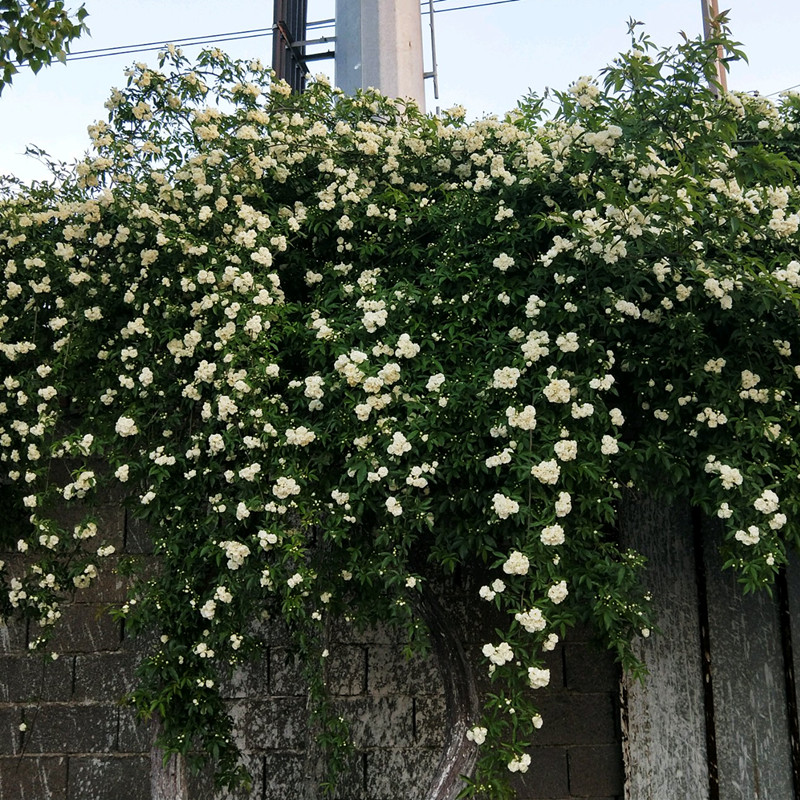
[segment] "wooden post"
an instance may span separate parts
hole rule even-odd
[[[644,684],[623,677],[623,749],[626,765],[626,800],[675,800],[679,798],[708,798],[708,772],[697,586],[691,521],[688,506],[671,507],[649,496],[629,495],[621,508],[621,530],[624,544],[649,558],[645,581],[657,604],[659,633],[637,643],[638,656],[646,662],[650,672]]]
[[[794,797],[788,715],[781,635],[777,602],[764,591],[745,596],[732,570],[722,571],[717,535],[706,535],[704,545],[706,564],[709,629],[714,690],[714,722],[716,733],[720,798],[747,798],[751,800],[771,800]]]

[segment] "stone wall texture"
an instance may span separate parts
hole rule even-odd
[[[15,622],[0,627],[0,800],[150,800],[151,734],[118,700],[132,684],[137,658],[143,646],[104,612],[125,597],[125,580],[108,569],[102,578],[67,609],[46,657],[28,653],[28,642],[36,633]],[[330,670],[335,694],[344,716],[350,720],[355,752],[336,796],[342,800],[423,800],[445,742],[445,700],[434,657],[405,659],[402,644],[390,630],[360,632],[343,627],[334,631]],[[623,797],[623,777],[618,704],[619,674],[610,657],[579,631],[549,655],[551,686],[537,694],[545,723],[530,751],[531,769],[517,779],[518,800],[610,800]],[[276,622],[264,626],[264,650],[260,660],[239,671],[224,688],[236,726],[236,735],[253,779],[252,789],[231,794],[214,790],[208,774],[188,778],[189,800],[298,800],[315,796],[308,779],[317,765],[317,752],[306,724],[306,693],[285,632]],[[480,647],[493,636],[494,622],[473,588],[457,584],[441,591],[441,600],[477,672],[480,690],[489,689]],[[99,509],[103,527],[120,554],[150,558],[147,535],[119,506],[111,503]]]

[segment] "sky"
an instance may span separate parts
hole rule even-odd
[[[432,81],[427,81],[428,111],[463,104],[472,118],[508,112],[530,89],[541,94],[547,87],[564,89],[581,75],[594,76],[628,45],[627,22],[631,17],[644,23],[644,29],[658,45],[674,45],[680,41],[679,30],[692,37],[702,34],[701,0],[515,0],[470,8],[493,0],[437,0],[435,22],[440,98],[432,98]],[[124,69],[136,60],[155,64],[157,52],[143,52],[126,55],[78,60],[47,68],[35,76],[24,68],[0,97],[0,173],[12,174],[27,181],[47,177],[45,167],[23,154],[27,144],[34,144],[64,161],[80,157],[88,145],[86,126],[107,116],[103,105],[112,88],[125,86]],[[272,0],[85,0],[91,34],[72,44],[73,53],[90,50],[272,27]],[[800,84],[797,42],[800,35],[800,2],[796,0],[720,0],[721,8],[729,8],[733,37],[743,43],[750,64],[733,64],[729,78],[729,89],[770,95]],[[233,56],[244,58],[260,57],[267,65],[271,60],[271,38],[263,36],[219,44]],[[308,0],[308,22],[334,18],[335,0]],[[431,70],[428,17],[423,15],[423,40],[426,44],[425,69]],[[312,72],[325,72],[333,78],[333,61],[311,63]],[[335,34],[333,24],[316,30],[313,35]],[[200,49],[183,46],[188,56]]]

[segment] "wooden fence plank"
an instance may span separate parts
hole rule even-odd
[[[636,496],[626,499],[621,512],[621,529],[624,544],[642,553],[649,559],[645,580],[657,604],[660,633],[637,643],[638,653],[648,666],[650,673],[644,685],[623,677],[623,692],[627,700],[623,705],[623,745],[626,764],[626,800],[674,800],[678,798],[708,798],[708,776],[696,577],[691,520],[688,507],[670,507],[649,497]]]
[[[794,797],[786,692],[778,604],[764,592],[745,596],[732,570],[723,572],[717,546],[720,538],[705,531],[704,546],[713,690],[720,798],[745,798],[749,800],[771,800]]]

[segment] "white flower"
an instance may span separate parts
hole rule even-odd
[[[760,529],[756,526],[749,526],[748,531],[738,530],[735,535],[735,539],[748,546],[756,545],[760,539]]]
[[[554,450],[558,458],[563,461],[569,461],[574,460],[577,456],[577,442],[573,440],[559,440],[554,446]]]
[[[520,623],[525,630],[530,633],[535,633],[543,630],[546,626],[546,620],[540,609],[533,608],[527,611],[515,613],[515,620]]]
[[[213,619],[215,615],[216,607],[216,602],[210,599],[204,603],[200,610],[201,616],[207,619]]]
[[[491,644],[485,644],[482,649],[482,653],[486,657],[495,665],[501,666],[509,661],[513,660],[514,656],[513,651],[507,642],[501,642],[496,648]]]
[[[562,352],[568,353],[576,351],[579,349],[578,336],[576,332],[571,332],[558,336],[556,340],[556,344]]]
[[[511,515],[519,512],[519,503],[508,497],[500,493],[495,493],[492,500],[493,504],[493,508],[498,517],[502,519],[505,519]]]
[[[398,357],[412,358],[418,354],[420,350],[420,346],[412,342],[408,334],[403,334],[399,337],[395,351],[395,356]]]
[[[543,544],[550,546],[562,545],[565,539],[563,526],[557,524],[545,527],[541,532],[540,539]]]
[[[215,590],[214,599],[224,603],[228,604],[232,601],[233,597],[230,591],[224,586],[220,586]]]
[[[555,459],[554,460],[543,461],[531,468],[531,474],[535,477],[542,483],[552,485],[556,484],[560,475],[560,467]]]
[[[569,403],[571,398],[570,389],[570,385],[568,381],[564,379],[551,379],[550,383],[543,390],[546,398],[552,403]]]
[[[398,457],[411,450],[411,445],[401,431],[397,431],[393,433],[392,442],[387,448],[387,452]]]
[[[768,515],[777,511],[779,507],[779,498],[775,492],[767,489],[763,491],[760,497],[753,504],[756,510],[757,510],[764,514]]]
[[[493,266],[503,272],[507,271],[509,267],[514,265],[515,262],[514,259],[503,252],[497,257],[493,261]]]
[[[520,412],[511,406],[506,409],[506,414],[509,426],[519,428],[523,430],[533,430],[536,426],[536,412],[534,406],[528,404]]]
[[[125,416],[120,416],[115,425],[115,429],[118,434],[123,437],[127,437],[132,436],[138,433],[138,429],[136,423],[132,418]]]
[[[272,492],[280,499],[285,499],[292,495],[296,495],[300,493],[300,487],[294,479],[290,477],[280,476],[272,488]]]
[[[430,392],[438,392],[445,381],[445,377],[443,373],[439,373],[431,375],[426,385],[426,390]]]
[[[507,764],[509,771],[515,772],[526,773],[531,762],[531,755],[525,753],[520,756],[514,758]]]
[[[285,435],[287,444],[302,447],[307,446],[316,439],[316,433],[303,426],[299,426],[296,428],[291,428],[286,430]]]
[[[567,492],[560,492],[557,500],[555,504],[555,512],[557,517],[563,517],[568,515],[572,509],[571,495]]]
[[[287,584],[289,588],[293,588],[303,582],[303,576],[298,572],[293,575],[287,580]]]
[[[493,388],[508,389],[516,387],[519,378],[521,374],[519,369],[512,367],[504,367],[495,370],[493,374]]]
[[[228,559],[227,563],[227,567],[232,570],[238,570],[243,565],[245,560],[250,554],[250,549],[245,544],[234,541],[223,541],[219,543],[219,547],[223,549]]]
[[[609,435],[603,435],[601,442],[601,453],[607,455],[615,454],[619,452],[619,445],[616,439]]]
[[[555,584],[548,589],[548,598],[555,604],[560,604],[568,596],[568,591],[566,581],[561,580],[559,583]]]
[[[402,515],[403,511],[402,507],[398,500],[394,497],[389,497],[385,502],[386,508],[392,515],[396,517]]]
[[[117,479],[122,482],[127,482],[129,475],[129,465],[125,464],[117,468],[114,474]]]
[[[530,687],[535,689],[546,687],[550,681],[550,670],[533,667],[528,667],[528,678]]]
[[[485,727],[476,726],[466,731],[466,738],[478,745],[484,744],[488,731]]]
[[[528,557],[519,551],[512,551],[503,566],[503,570],[506,574],[527,575],[530,564]]]

